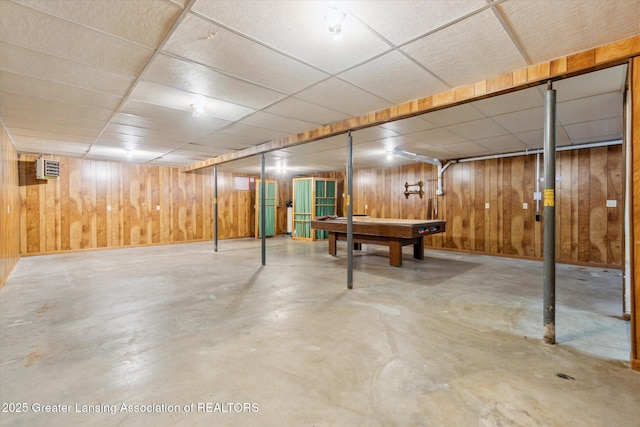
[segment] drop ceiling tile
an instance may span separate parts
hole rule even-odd
[[[132,92],[130,96],[132,99],[164,107],[187,112],[192,113],[194,104],[201,104],[205,110],[200,114],[204,118],[213,118],[233,121],[238,120],[254,112],[256,110],[244,106],[206,97],[181,90],[149,82],[141,81]]]
[[[307,130],[316,128],[321,125],[317,123],[312,123],[285,117],[261,111],[259,111],[241,121],[242,124],[269,129],[275,130],[279,132],[284,132],[290,135],[296,134]]]
[[[492,151],[474,142],[467,141],[464,142],[447,145],[446,149],[451,152],[459,158],[467,158],[479,156],[483,156],[493,154]]]
[[[487,10],[458,22],[435,33],[418,40],[402,48],[408,54],[448,84],[453,87],[469,84],[525,67],[527,63],[521,56],[511,40],[491,11]]]
[[[19,128],[13,128],[11,134],[12,138],[17,138],[23,141],[58,141],[58,143],[71,142],[75,142],[87,144],[92,144],[96,138],[92,135],[82,135],[70,133],[66,133],[45,131]]]
[[[28,76],[45,81],[49,81],[73,87],[77,87],[121,97],[125,95],[135,79],[130,77],[99,69],[86,65],[4,43],[0,43],[0,69],[7,72]]]
[[[377,96],[394,104],[398,104],[442,92],[450,88],[404,55],[397,51],[393,51],[342,73],[338,77]]]
[[[496,6],[501,11],[505,21],[521,44],[533,63],[538,63],[571,53],[581,51],[629,37],[629,34],[639,34],[640,10],[640,0],[627,0],[580,2],[571,1],[553,2],[551,7],[547,0],[536,0],[522,1],[508,0]]]
[[[417,116],[409,118],[382,124],[379,127],[387,129],[395,132],[401,134],[410,134],[426,130],[432,129],[438,126],[424,119],[424,116]]]
[[[0,74],[0,91],[7,92],[61,102],[67,104],[72,104],[90,107],[95,107],[107,110],[115,111],[123,98],[103,93],[69,86],[2,71]]]
[[[158,55],[151,63],[144,76],[145,81],[179,89],[187,92],[241,105],[255,109],[263,108],[285,97],[285,94],[226,75],[199,64],[164,55]]]
[[[535,108],[509,113],[498,116],[492,117],[492,120],[511,133],[519,133],[537,130],[542,130],[544,126],[544,108],[542,107]]]
[[[345,10],[364,22],[388,40],[397,45],[404,43],[454,21],[474,11],[486,6],[486,2],[482,0],[431,0],[427,2],[422,0],[406,1],[389,0],[375,2],[380,7],[371,7],[370,3],[365,1],[351,1],[341,2]]]
[[[264,111],[278,115],[306,121],[312,118],[314,123],[328,124],[349,119],[349,115],[295,98],[287,98],[265,109]]]
[[[28,110],[43,117],[54,117],[65,116],[71,119],[78,118],[87,119],[106,122],[112,115],[112,111],[99,108],[70,104],[47,99],[7,92],[2,92],[0,99],[0,114],[5,115],[5,109],[15,109]]]
[[[352,140],[354,145],[357,145],[361,143],[366,142],[375,141],[387,138],[392,138],[397,136],[398,134],[394,131],[378,126],[374,126],[376,127],[371,127],[357,130],[352,132]],[[337,137],[342,140],[344,145],[346,144],[348,135],[346,134]]]
[[[133,135],[145,138],[158,138],[179,141],[189,141],[189,140],[204,136],[210,132],[209,130],[192,127],[178,127],[171,129],[163,129],[133,126],[115,122],[111,122],[105,131],[121,134]]]
[[[4,124],[10,127],[16,122],[24,124],[29,129],[48,131],[55,128],[62,128],[64,133],[74,133],[70,129],[86,129],[100,132],[106,123],[105,121],[86,118],[55,111],[49,111],[45,113],[38,110],[13,108],[9,107],[5,108],[3,106],[0,110],[0,115]],[[0,94],[0,99],[2,98],[2,94]]]
[[[257,139],[241,135],[237,135],[215,131],[203,137],[195,139],[190,142],[201,145],[235,151],[253,146],[259,143]]]
[[[153,50],[123,40],[34,10],[14,3],[3,1],[0,16],[0,24],[3,28],[3,42],[88,65],[128,76],[135,76],[140,73],[153,54]]]
[[[402,150],[425,156],[440,160],[451,159],[455,157],[453,153],[445,148],[447,146],[436,146],[422,142],[414,141],[400,147]]]
[[[124,105],[120,114],[125,114],[142,117],[154,121],[161,121],[169,123],[187,124],[205,129],[215,130],[223,127],[232,122],[225,120],[206,117],[193,117],[192,114],[181,110],[172,109],[129,99]]]
[[[571,100],[582,98],[613,92],[617,92],[622,93],[625,89],[627,70],[627,64],[613,67],[566,79],[559,80],[553,83],[553,89],[556,90],[556,101],[559,103]]]
[[[288,133],[262,127],[252,126],[240,123],[235,123],[225,128],[221,131],[225,133],[249,137],[255,139],[256,144],[284,138],[291,135]]]
[[[32,136],[39,136],[43,137],[50,136],[54,134],[64,134],[90,137],[94,138],[98,136],[102,128],[98,124],[92,128],[86,128],[64,124],[44,123],[38,120],[28,120],[24,118],[18,118],[14,119],[10,117],[5,116],[1,119],[4,125],[11,130],[11,134],[15,134],[19,133]]]
[[[257,43],[196,16],[190,14],[168,40],[163,50],[172,54],[195,61],[214,69],[259,85],[288,94],[294,93],[318,81],[327,78],[327,74],[293,59],[261,44]],[[236,2],[232,9],[237,9],[242,2]],[[210,41],[207,37],[212,31],[215,35]],[[212,6],[219,7],[217,3],[211,2]],[[258,27],[254,21],[253,26]]]
[[[38,0],[16,0],[14,1],[28,7],[78,24],[87,27],[151,48],[157,48],[181,13],[181,9],[177,4],[159,0],[133,1],[107,0],[98,1]],[[153,22],[155,25],[139,25],[144,21]]]
[[[249,36],[331,74],[338,73],[389,49],[389,45],[380,39],[358,20],[347,14],[342,26],[342,40],[334,40],[328,29],[325,17],[330,3],[322,1],[316,2],[301,1],[297,2],[267,1],[246,2],[226,1],[213,2],[201,1],[195,4],[193,10],[237,31]],[[270,25],[255,25],[266,21]]]
[[[426,120],[438,126],[446,126],[482,119],[486,117],[471,105],[465,104],[458,106],[449,108],[428,113],[422,116]]]
[[[619,92],[614,92],[606,94],[598,95],[557,104],[557,118],[565,125],[580,123],[609,118],[618,117],[622,120],[623,100],[623,94]]]
[[[541,93],[538,87],[534,87],[473,102],[472,106],[488,117],[530,109],[536,107],[544,107],[544,97]]]
[[[411,135],[411,139],[428,144],[435,146],[448,146],[449,144],[458,143],[466,140],[466,138],[441,128],[434,129],[416,133]]]
[[[623,126],[621,118],[606,118],[608,119],[597,120],[564,126],[567,133],[571,140],[571,144],[578,144],[594,142],[608,141],[622,139],[623,135]]]
[[[544,132],[542,128],[537,130],[518,133],[514,134],[515,138],[516,137],[531,149],[539,149],[543,148],[544,144]],[[556,124],[556,146],[567,145],[572,143],[563,127]]]
[[[88,149],[90,144],[80,142],[53,140],[38,138],[23,137],[19,136],[14,138],[17,150],[21,153],[34,153],[43,154],[66,155],[75,156],[84,154]]]
[[[495,154],[509,153],[523,151],[527,150],[529,147],[513,135],[504,135],[483,139],[476,139],[475,142]]]
[[[481,119],[449,126],[444,128],[449,131],[462,136],[469,140],[481,139],[500,136],[508,133],[506,130],[494,122],[490,119],[484,118],[486,119]]]
[[[297,98],[337,111],[350,116],[358,116],[387,108],[393,106],[390,102],[375,96],[337,78],[331,78],[301,92],[296,95]]]
[[[187,141],[168,138],[162,138],[129,134],[118,133],[110,131],[105,131],[97,142],[102,144],[109,145],[115,144],[119,146],[125,146],[127,147],[144,145],[149,146],[174,148],[183,144]]]

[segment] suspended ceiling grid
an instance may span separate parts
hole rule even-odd
[[[367,1],[180,1],[158,0],[134,1],[0,0],[0,119],[20,152],[51,154],[91,159],[125,161],[180,167],[242,149],[498,75],[539,62],[640,34],[640,0],[568,1],[521,0]],[[384,152],[393,147],[441,159],[463,158],[540,148],[542,141],[542,89],[529,89],[353,133],[355,166],[377,166],[384,160]],[[622,66],[558,82],[558,145],[565,145],[622,138],[622,99],[626,68]],[[295,174],[344,169],[345,136],[341,136],[268,154],[269,168],[285,168]],[[331,4],[345,12],[342,40],[333,40],[324,17]],[[225,165],[231,170],[253,172],[259,170],[259,158],[248,158]],[[205,109],[200,117],[192,117],[192,105],[200,103]]]

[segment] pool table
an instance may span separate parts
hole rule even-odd
[[[401,219],[371,218],[367,216],[353,216],[353,235],[354,249],[359,250],[362,243],[382,245],[389,247],[389,260],[391,266],[402,266],[402,247],[412,244],[414,248],[413,259],[424,259],[424,236],[444,232],[446,221],[442,220]],[[319,230],[329,231],[329,243],[328,251],[332,256],[337,254],[337,240],[347,241],[347,217],[329,217],[327,218],[317,218],[311,221],[311,228]]]

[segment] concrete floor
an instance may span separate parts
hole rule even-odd
[[[389,267],[386,248],[366,245],[355,257],[354,290],[347,291],[345,243],[340,245],[338,258],[327,255],[327,242],[302,242],[280,237],[268,240],[267,267],[260,267],[260,242],[247,239],[221,242],[216,254],[211,242],[22,258],[0,293],[0,424],[15,426],[125,425],[334,426],[640,426],[640,373],[629,370],[629,324],[621,319],[621,271],[557,265],[557,346],[542,344],[542,263],[428,250],[424,261],[412,260],[411,248],[405,248],[403,268]]]

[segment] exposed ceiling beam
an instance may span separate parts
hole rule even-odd
[[[431,96],[415,100],[361,116],[338,122],[278,140],[271,141],[236,152],[223,155],[182,168],[181,172],[189,172],[272,151],[291,147],[337,135],[415,116],[519,90],[538,85],[549,80],[556,80],[587,73],[596,70],[622,64],[632,57],[640,55],[640,35],[537,64],[496,77],[453,89]]]

